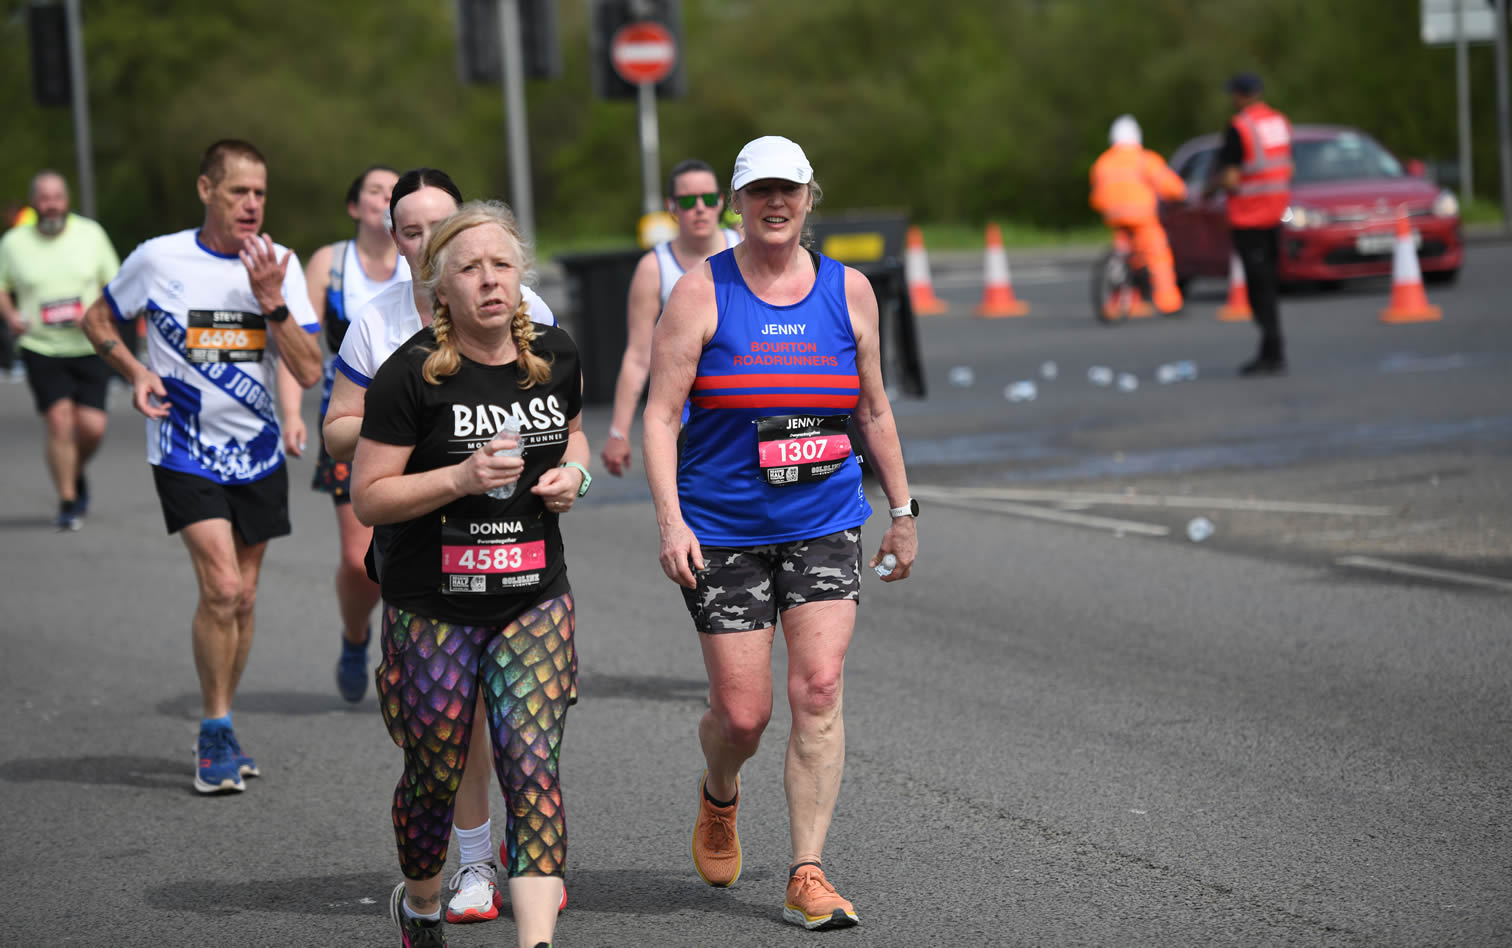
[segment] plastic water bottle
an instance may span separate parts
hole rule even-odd
[[[1058,377],[1058,366],[1056,362],[1052,361],[1044,361],[1040,367],[1040,376],[1047,381],[1054,380]]]
[[[1114,377],[1114,373],[1111,368],[1104,366],[1094,366],[1088,369],[1087,378],[1092,384],[1105,387],[1112,384]]]
[[[1195,363],[1185,360],[1176,362],[1163,364],[1157,368],[1156,374],[1157,380],[1160,384],[1169,384],[1184,381],[1194,380],[1197,376],[1197,369]]]
[[[1212,536],[1215,530],[1214,524],[1208,518],[1199,516],[1193,519],[1187,524],[1186,531],[1189,540],[1195,543],[1199,543]]]
[[[949,380],[951,384],[960,387],[970,387],[974,382],[974,372],[971,367],[962,365],[951,368],[949,375]]]
[[[1132,392],[1136,390],[1139,384],[1137,376],[1130,373],[1120,373],[1117,377],[1117,387],[1120,391],[1127,392]]]
[[[1037,386],[1033,381],[1023,380],[1012,383],[1004,388],[1004,397],[1012,402],[1034,401],[1037,397]]]
[[[523,446],[520,442],[520,427],[518,419],[511,415],[505,419],[497,433],[498,437],[510,436],[517,442],[513,448],[497,451],[494,456],[515,457],[523,457]],[[496,499],[507,499],[512,497],[517,481],[487,490],[487,496]]]
[[[882,560],[874,569],[879,578],[884,578],[890,575],[897,565],[897,557],[893,554],[889,553],[884,555]]]

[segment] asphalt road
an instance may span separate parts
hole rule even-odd
[[[642,480],[602,478],[564,526],[579,606],[582,700],[569,717],[563,760],[570,835],[569,894],[559,946],[975,945],[1503,945],[1512,932],[1512,245],[1476,245],[1459,284],[1429,289],[1445,320],[1417,326],[1381,326],[1384,282],[1283,299],[1292,370],[1284,379],[1239,380],[1232,370],[1254,350],[1253,328],[1215,321],[1223,286],[1196,286],[1186,316],[1103,328],[1089,314],[1084,263],[1052,257],[1014,264],[1015,290],[1034,307],[1023,319],[973,319],[981,276],[943,267],[936,285],[953,312],[920,321],[930,396],[896,402],[924,544],[914,579],[893,586],[867,580],[847,677],[848,767],[825,867],[864,919],[857,930],[811,936],[780,921],[787,836],[780,780],[785,708],[744,776],[745,875],[731,891],[704,888],[689,865],[688,840],[700,763],[694,732],[706,685],[688,618],[655,561],[656,530]],[[235,708],[239,735],[266,773],[240,797],[204,799],[190,789],[198,701],[187,631],[195,590],[179,540],[165,536],[144,462],[140,421],[117,396],[110,437],[91,473],[96,505],[83,532],[57,535],[26,386],[0,384],[3,642],[0,761],[0,945],[395,945],[383,902],[398,876],[387,809],[400,762],[371,699],[349,708],[333,692],[336,613],[330,590],[337,545],[328,500],[307,490],[311,461],[292,461],[295,536],[273,544],[264,573],[257,644]],[[453,946],[513,945],[511,923],[450,928]],[[1197,381],[1158,385],[1156,366],[1182,358],[1198,363]],[[1137,376],[1133,392],[1089,383],[1094,365]],[[1011,403],[1003,387],[1033,378],[1036,399]],[[594,406],[584,421],[597,442],[608,417]],[[1186,539],[1195,517],[1213,522],[1211,538]]]

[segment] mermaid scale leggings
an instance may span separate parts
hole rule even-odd
[[[496,772],[508,802],[505,869],[509,877],[563,875],[566,843],[562,796],[557,777],[560,742],[567,709],[573,694],[576,669],[573,598],[570,593],[530,608],[508,626],[464,626],[436,621],[385,605],[383,620],[384,657],[376,676],[381,711],[391,737],[404,751],[404,771],[394,793],[393,819],[402,873],[411,880],[430,879],[441,873],[449,844],[454,798],[465,766],[479,687],[488,710]]]

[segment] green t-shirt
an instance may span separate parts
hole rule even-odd
[[[0,240],[0,292],[14,292],[19,312],[28,328],[17,340],[18,346],[45,356],[60,358],[92,355],[93,348],[81,329],[82,313],[100,297],[103,288],[115,275],[121,264],[104,230],[95,221],[69,213],[63,231],[54,237],[43,236],[34,226],[11,228]]]

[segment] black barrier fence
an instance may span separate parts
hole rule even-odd
[[[629,287],[635,266],[645,251],[632,249],[563,255],[556,258],[565,271],[568,315],[562,324],[572,333],[582,358],[585,404],[612,404],[618,373],[627,339],[626,305]]]
[[[860,271],[872,284],[879,306],[879,330],[883,378],[890,391],[922,399],[927,394],[915,319],[906,283],[903,260],[907,221],[900,213],[859,212],[812,218],[811,225],[818,251]],[[573,334],[583,360],[585,404],[611,404],[627,337],[626,304],[630,281],[643,249],[627,249],[557,256],[565,272],[568,315],[562,322]]]

